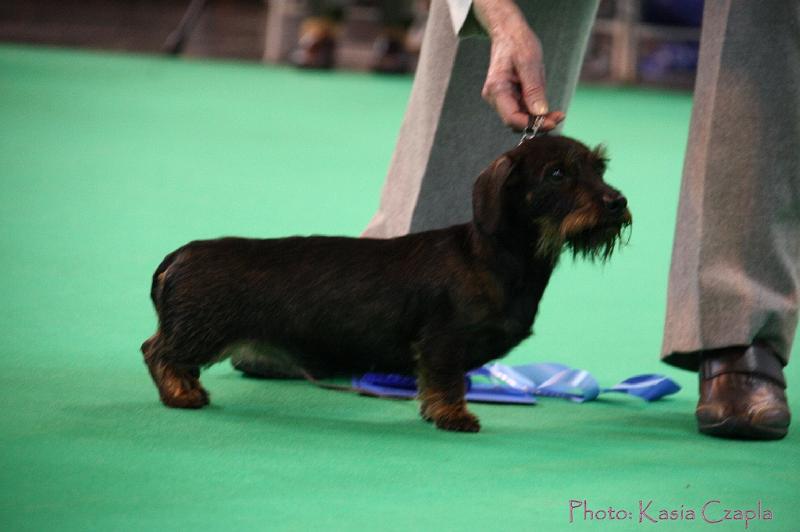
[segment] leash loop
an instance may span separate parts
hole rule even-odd
[[[529,115],[528,119],[528,123],[527,127],[523,131],[523,133],[518,145],[522,144],[524,141],[535,138],[544,121],[544,115],[539,115],[534,117],[534,115]]]

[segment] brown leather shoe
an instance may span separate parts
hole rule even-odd
[[[786,435],[790,421],[790,414],[784,390],[786,385],[780,360],[768,346],[758,345],[728,348],[711,351],[705,354],[700,366],[700,397],[696,411],[699,431],[712,436],[739,439],[780,439]]]

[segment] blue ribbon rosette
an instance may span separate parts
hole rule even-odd
[[[466,400],[473,402],[481,402],[515,404],[536,404],[536,396],[558,397],[580,403],[594,400],[603,393],[624,393],[638,397],[646,401],[655,401],[682,389],[675,381],[661,374],[646,374],[633,376],[611,387],[601,388],[594,377],[587,371],[556,363],[529,364],[512,366],[498,363],[491,363],[467,373],[466,382],[467,387]],[[352,384],[354,388],[375,395],[400,398],[413,398],[417,393],[416,379],[410,376],[393,374],[369,373],[353,379]]]

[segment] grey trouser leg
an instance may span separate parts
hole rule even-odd
[[[474,179],[496,157],[516,145],[520,136],[503,125],[499,117],[480,97],[488,66],[490,40],[481,36],[459,37],[454,34],[446,1],[432,2],[416,77],[396,148],[384,186],[379,209],[365,231],[364,236],[384,238],[465,222],[471,218],[471,192]],[[597,6],[597,0],[538,0],[518,3],[542,42],[547,76],[547,92],[551,110],[566,110],[574,91],[587,41]]]
[[[787,362],[797,324],[800,281],[800,63],[800,3],[793,0],[753,2],[746,0],[715,0],[706,3],[693,113],[681,191],[669,284],[668,303],[662,357],[671,364],[696,371],[701,350],[766,342]]]

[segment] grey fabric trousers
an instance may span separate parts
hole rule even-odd
[[[763,342],[771,346],[786,364],[796,330],[800,281],[800,3],[793,0],[769,0],[755,3],[746,0],[715,0],[706,2],[699,65],[689,139],[683,175],[668,292],[668,303],[662,355],[668,363],[696,370],[701,350]]]
[[[483,35],[460,37],[454,34],[446,1],[436,0],[432,4],[412,92],[383,190],[379,209],[365,231],[364,236],[384,238],[465,222],[471,218],[471,196],[473,179],[500,154],[516,145],[520,136],[503,125],[499,117],[480,97],[488,66],[491,41]],[[518,3],[542,42],[547,76],[547,93],[551,109],[566,110],[573,95],[586,45],[599,0],[538,0]]]

